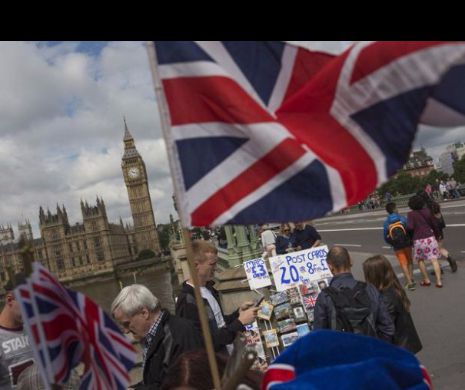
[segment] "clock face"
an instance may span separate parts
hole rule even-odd
[[[133,167],[128,170],[128,175],[129,177],[134,179],[135,178],[139,177],[139,169],[137,167]]]

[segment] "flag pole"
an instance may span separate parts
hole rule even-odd
[[[183,236],[186,247],[186,253],[191,277],[194,283],[194,293],[200,320],[202,334],[204,339],[214,387],[216,390],[221,390],[221,383],[211,335],[206,314],[205,307],[201,294],[197,273],[195,269],[194,264],[191,239],[187,228],[183,226]],[[178,182],[174,176],[175,172],[171,156],[171,145],[167,144],[170,137],[169,117],[166,103],[157,66],[155,47],[153,42],[147,42],[146,44],[154,86],[156,98],[157,98],[162,128],[168,153],[168,157],[177,202],[179,201],[181,193],[178,188]],[[185,220],[183,214],[183,208],[178,204],[178,212],[181,218],[181,225]]]

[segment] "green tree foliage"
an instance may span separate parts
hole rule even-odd
[[[429,174],[421,178],[416,176],[414,178],[405,172],[401,172],[378,188],[378,193],[383,197],[386,192],[390,192],[393,195],[404,195],[418,192],[420,190],[425,188],[426,184],[435,184],[437,180],[448,180],[449,174],[439,171],[433,169]]]
[[[137,260],[142,260],[155,257],[155,253],[151,250],[149,249],[145,249],[141,251],[140,251],[137,257]]]
[[[408,173],[404,172],[400,172],[398,175],[392,178],[381,186],[379,187],[378,192],[383,197],[386,192],[390,192],[392,196],[399,195],[403,195],[412,193],[416,192],[422,188],[422,180],[418,177],[411,177]]]
[[[163,252],[167,251],[169,250],[170,232],[170,224],[166,224],[162,225],[158,224],[158,230],[160,246]]]
[[[435,181],[447,180],[449,176],[448,174],[440,171],[434,170],[432,170],[429,174],[422,178],[421,181],[423,188],[426,184],[430,184],[432,185],[437,182]]]
[[[458,161],[457,161],[453,164],[454,170],[454,177],[457,182],[461,183],[465,183],[465,155]]]

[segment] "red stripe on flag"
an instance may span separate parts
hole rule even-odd
[[[295,374],[294,368],[295,367],[283,364],[280,364],[276,366],[271,365],[265,373],[261,385],[261,390],[267,390],[271,383],[281,383],[290,381],[294,379],[296,375]]]
[[[295,93],[319,71],[330,61],[334,58],[334,55],[318,52],[310,51],[299,47],[295,60],[291,78],[288,85],[283,102]]]
[[[233,80],[225,77],[217,76],[207,77],[186,77],[163,80],[163,85],[169,108],[172,126],[194,123],[211,122],[238,123],[245,124],[269,121],[275,119],[253,99]]]
[[[224,212],[232,207],[239,201],[251,193],[278,174],[291,165],[305,153],[304,149],[293,139],[287,138],[234,179],[210,197],[191,214],[193,226],[204,226],[210,224],[219,216]]]
[[[362,49],[358,56],[350,82],[350,85],[354,83],[375,71],[404,56],[423,49],[444,44],[450,44],[450,42],[400,42],[393,41],[389,42],[375,42]]]
[[[79,336],[80,333],[78,329],[77,324],[73,317],[68,314],[59,314],[49,321],[40,319],[44,330],[45,337],[47,341],[52,341],[56,339],[60,339],[62,335],[63,330],[67,330],[75,332],[75,336]]]
[[[305,85],[302,89],[277,111],[278,121],[284,125],[301,143],[308,145],[321,161],[336,169],[340,173],[346,192],[346,198],[349,204],[353,204],[365,198],[368,192],[377,186],[377,174],[374,162],[359,142],[329,114],[332,105],[340,71],[348,54],[346,51],[332,61]]]

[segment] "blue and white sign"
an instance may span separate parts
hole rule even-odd
[[[270,278],[268,272],[265,262],[262,258],[258,258],[250,260],[243,262],[244,267],[247,277],[249,285],[251,290],[253,290],[271,285],[272,283]]]
[[[269,258],[271,269],[274,279],[277,291],[283,291],[301,284],[309,284],[309,282],[325,278],[331,278],[332,276],[326,261],[328,251],[328,247],[326,245],[295,252],[276,256]]]

